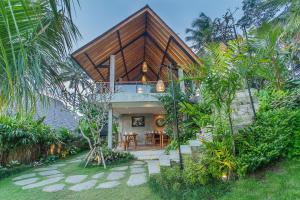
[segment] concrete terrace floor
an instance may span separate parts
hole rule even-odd
[[[34,168],[4,179],[0,181],[0,200],[35,200],[39,199],[48,200],[58,199],[71,200],[84,199],[93,200],[100,199],[137,200],[141,199],[152,200],[160,199],[156,194],[151,191],[147,183],[148,177],[147,164],[140,161],[134,161],[122,164],[110,166],[106,169],[98,166],[85,168],[80,164],[82,157],[82,155],[76,157],[60,161],[53,165]],[[50,184],[46,184],[49,180],[53,182]],[[57,189],[60,191],[55,191]]]

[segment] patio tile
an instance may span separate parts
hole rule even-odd
[[[87,181],[73,186],[68,189],[74,191],[79,191],[91,189],[97,182],[97,180],[89,180],[91,181]]]
[[[62,167],[67,165],[64,163],[60,163],[62,164],[54,164],[50,166],[52,167]]]
[[[31,174],[26,174],[16,177],[13,179],[11,180],[15,181],[24,179],[31,178],[37,175],[35,174],[37,173],[29,173]]]
[[[145,169],[143,168],[132,168],[131,171],[132,174],[137,173],[141,173],[145,172]]]
[[[43,188],[43,191],[48,192],[54,192],[59,191],[64,189],[65,185],[63,184],[57,184],[53,185],[47,186]]]
[[[20,180],[13,183],[16,185],[22,186],[34,183],[40,179],[38,178],[30,178],[28,179]]]
[[[125,172],[121,171],[119,172],[112,172],[108,175],[107,180],[118,180],[124,177],[125,176]]]
[[[137,186],[143,184],[147,182],[146,173],[143,173],[139,174],[132,174],[129,178],[127,182],[127,185],[130,186]]]
[[[135,161],[134,160],[133,165],[143,165],[146,164],[142,161]]]
[[[34,171],[39,172],[46,171],[55,170],[58,168],[54,166],[52,167],[46,167],[34,169]]]
[[[52,178],[59,177],[63,177],[65,175],[61,173],[59,174],[57,174],[46,176],[46,178]]]
[[[104,176],[105,173],[103,172],[99,172],[101,173],[98,173],[92,176],[93,179],[98,179]]]
[[[71,176],[68,176],[65,181],[67,183],[78,183],[84,180],[87,176],[88,175],[75,175]]]
[[[100,184],[95,188],[97,189],[101,188],[104,189],[109,188],[113,188],[121,184],[120,183],[119,181],[108,181],[110,182],[105,182]]]
[[[47,176],[51,175],[60,174],[61,172],[57,170],[48,170],[50,171],[45,171],[39,172],[39,175],[43,176]]]
[[[22,187],[22,189],[30,189],[39,187],[44,186],[58,182],[64,178],[62,177],[55,177],[57,178],[53,178],[47,179],[42,181],[27,185]]]
[[[124,171],[128,169],[128,166],[123,166],[121,167],[117,167],[110,169],[113,171]]]
[[[159,161],[157,160],[152,160],[148,161],[148,167],[149,175],[160,173],[160,168]]]

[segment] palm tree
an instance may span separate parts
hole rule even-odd
[[[68,54],[72,47],[74,42],[80,37],[80,33],[72,21],[72,7],[74,2],[70,0],[1,0],[0,3],[0,109],[12,104],[21,109],[25,108],[35,103],[36,97],[41,97],[46,94],[55,92],[60,84],[58,77],[59,72],[64,60]]]
[[[212,42],[213,40],[213,22],[210,17],[206,16],[203,12],[201,13],[200,13],[199,17],[194,20],[191,25],[192,28],[188,28],[186,29],[186,33],[191,35],[186,37],[186,41],[191,42],[192,42],[192,46],[191,47],[199,53],[197,54],[203,54],[205,47],[206,44]]]
[[[67,59],[67,60],[59,75],[59,79],[62,83],[63,81],[62,87],[63,93],[65,89],[67,93],[68,94],[72,94],[73,103],[73,107],[75,104],[76,99],[81,96],[83,92],[85,92],[88,87],[90,87],[91,81],[91,80],[88,76],[76,62],[72,59]]]

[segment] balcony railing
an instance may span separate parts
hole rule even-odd
[[[122,81],[124,82],[116,82],[115,85],[115,92],[118,93],[164,93],[162,92],[158,92],[156,89],[157,81],[148,81],[145,83],[140,82],[142,81],[134,81],[126,82]],[[165,88],[166,88],[168,83],[166,82],[164,82]]]

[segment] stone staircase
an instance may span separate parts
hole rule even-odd
[[[179,163],[179,152],[176,150],[171,150],[168,155],[164,153],[159,155],[158,158],[158,159],[147,160],[148,165],[148,169],[149,175],[152,175],[160,173],[160,168],[163,167],[171,167],[172,162]],[[202,145],[200,141],[198,140],[190,140],[188,145],[182,145],[180,146],[181,154],[183,155],[187,155],[191,156],[193,152],[199,152],[199,150],[201,150]]]

